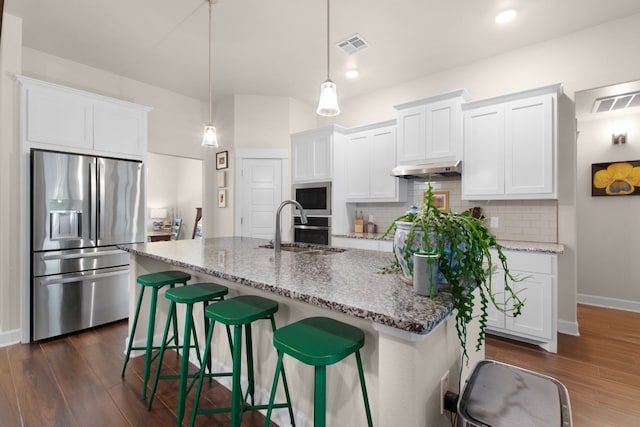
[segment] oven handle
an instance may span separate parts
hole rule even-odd
[[[331,227],[323,226],[318,226],[298,225],[294,225],[294,228],[298,229],[309,230],[329,230],[330,228]]]

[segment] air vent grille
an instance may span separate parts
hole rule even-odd
[[[355,34],[337,43],[336,42],[336,46],[348,55],[352,55],[361,52],[369,47],[367,41],[358,34]]]
[[[614,111],[629,108],[640,107],[640,92],[634,92],[615,96],[599,98],[595,100],[592,110],[592,113],[596,113]]]

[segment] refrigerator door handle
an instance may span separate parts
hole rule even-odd
[[[92,258],[106,256],[115,255],[119,255],[123,254],[123,250],[115,249],[114,250],[95,252],[85,252],[66,254],[57,253],[53,254],[46,254],[42,256],[42,260],[48,261],[49,260],[60,260],[73,259]]]
[[[100,241],[103,237],[105,235],[104,230],[104,211],[105,209],[104,204],[105,196],[106,188],[105,190],[106,180],[104,175],[105,173],[104,160],[98,157],[97,162],[97,178],[98,188],[97,211],[97,237],[98,245],[101,245]]]
[[[97,240],[94,234],[96,227],[95,221],[97,220],[96,211],[97,192],[96,187],[96,166],[94,162],[89,164],[89,203],[90,207],[89,220],[89,239],[93,241]]]
[[[80,273],[72,275],[66,274],[63,279],[61,276],[45,277],[39,278],[38,281],[40,286],[47,286],[51,284],[60,284],[76,282],[89,279],[94,280],[126,274],[129,274],[129,267],[127,267],[113,271],[102,273]]]

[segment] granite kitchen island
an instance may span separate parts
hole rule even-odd
[[[257,294],[277,300],[281,305],[275,321],[281,326],[306,317],[320,315],[334,318],[364,329],[366,341],[362,356],[375,426],[449,426],[448,416],[440,414],[440,379],[447,369],[451,372],[451,388],[457,390],[461,350],[456,333],[451,302],[446,292],[433,299],[414,295],[411,287],[402,283],[397,274],[383,274],[381,268],[390,266],[394,256],[386,252],[352,249],[338,251],[282,252],[276,255],[273,249],[263,248],[267,241],[253,238],[231,237],[151,243],[123,246],[132,256],[131,284],[138,275],[169,269],[180,269],[192,273],[192,281],[213,281],[230,287],[230,297],[242,294]],[[328,369],[327,425],[366,425],[354,358],[350,358]],[[284,359],[290,384],[297,425],[312,425],[313,370],[295,361]],[[256,375],[257,389],[256,397],[266,402],[277,357],[271,345],[271,332],[267,322],[259,322],[255,326],[254,338],[258,363]],[[231,366],[221,327],[214,355],[219,368]],[[145,339],[147,312],[142,311],[136,333],[136,341]],[[155,338],[159,338],[167,309],[166,301],[162,297]],[[282,426],[288,425],[287,411],[275,411],[273,420]],[[130,287],[130,319],[135,309],[138,286]],[[469,366],[484,358],[484,352],[469,351],[471,359]],[[475,343],[477,325],[471,325],[469,343]],[[205,334],[200,324],[199,335]]]

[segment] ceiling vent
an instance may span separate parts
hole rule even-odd
[[[592,113],[596,113],[614,111],[629,108],[640,107],[640,92],[635,92],[609,97],[597,98],[594,102]]]
[[[336,42],[336,46],[348,55],[352,55],[360,52],[368,48],[369,44],[359,34],[355,34],[337,43]]]

